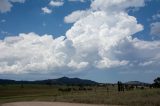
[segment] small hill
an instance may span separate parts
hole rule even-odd
[[[146,83],[138,81],[128,81],[130,82],[126,82],[125,84],[132,85],[142,86],[151,85],[148,83]]]

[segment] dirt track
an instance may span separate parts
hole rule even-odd
[[[12,103],[8,103],[1,105],[4,106],[112,106],[110,105],[95,105],[85,104],[71,103],[70,103],[56,102],[16,102]]]

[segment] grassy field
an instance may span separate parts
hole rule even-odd
[[[60,91],[57,89],[62,88],[67,88],[67,86],[57,86],[37,85],[24,85],[23,89],[21,86],[22,85],[8,85],[2,86],[1,84],[0,89],[0,104],[6,103],[8,102],[27,101],[49,101],[68,102],[86,103],[93,104],[107,104],[120,105],[139,106],[160,106],[160,89],[151,89],[147,88],[143,90],[139,89],[134,90],[130,91],[120,92],[117,91],[117,87],[109,86],[109,90],[108,91],[106,87],[100,87],[92,86],[92,89],[93,90],[85,91],[74,91],[66,92]],[[70,86],[70,88],[79,88],[76,86]],[[87,87],[90,88],[91,88],[91,87]]]

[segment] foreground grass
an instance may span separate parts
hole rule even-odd
[[[110,87],[108,92],[105,87],[91,87],[94,89],[91,91],[78,91],[64,92],[58,91],[58,88],[60,88],[60,86],[50,86],[52,87],[45,85],[24,85],[24,88],[21,88],[20,85],[8,85],[6,86],[0,86],[0,104],[9,102],[26,101],[49,101],[68,102],[86,103],[93,104],[107,104],[120,105],[139,106],[160,106],[160,99],[159,101],[160,95],[160,89],[151,89],[137,90],[121,92],[117,92],[116,87]]]

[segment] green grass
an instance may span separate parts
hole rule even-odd
[[[160,89],[152,89],[136,90],[131,91],[119,92],[117,91],[117,87],[113,87],[111,86],[109,87],[109,91],[104,87],[91,87],[94,89],[91,91],[78,91],[64,92],[58,91],[58,88],[64,88],[64,86],[50,86],[52,87],[45,85],[24,85],[24,88],[21,88],[20,85],[7,85],[5,86],[0,86],[0,104],[9,102],[26,101],[49,101],[68,102],[86,103],[93,104],[107,104],[120,105],[139,106],[160,106]]]

